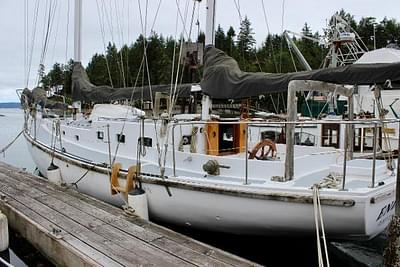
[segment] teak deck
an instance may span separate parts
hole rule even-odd
[[[8,218],[10,227],[14,229],[58,266],[188,266],[255,266],[256,264],[218,249],[212,247],[132,215],[126,214],[123,210],[79,193],[74,190],[56,186],[41,178],[0,162],[0,209]]]

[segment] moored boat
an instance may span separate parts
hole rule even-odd
[[[394,212],[396,178],[393,167],[394,161],[376,159],[377,147],[377,130],[390,122],[398,124],[398,120],[354,120],[350,118],[331,121],[297,121],[296,92],[307,90],[333,92],[352,99],[355,87],[342,85],[379,84],[389,81],[400,81],[399,64],[375,64],[357,65],[291,74],[242,73],[233,59],[214,47],[212,38],[215,1],[209,0],[208,13],[209,26],[206,42],[204,77],[200,87],[203,95],[201,114],[175,115],[171,113],[145,116],[145,112],[131,106],[104,104],[95,105],[89,116],[80,115],[79,97],[96,93],[97,88],[88,81],[80,63],[80,57],[76,58],[73,80],[76,112],[74,118],[53,116],[24,97],[26,119],[24,135],[33,158],[43,176],[56,173],[48,166],[56,166],[60,183],[76,187],[80,191],[116,205],[126,204],[128,194],[135,186],[144,189],[147,195],[150,218],[190,227],[240,234],[266,235],[279,234],[295,234],[306,235],[315,232],[314,215],[315,193],[320,197],[326,232],[329,237],[369,239],[384,230]],[[211,115],[213,99],[242,99],[277,91],[288,92],[288,120],[284,122],[246,118],[219,118]],[[295,125],[322,125],[339,125],[347,133],[341,149],[334,148],[331,138],[328,146],[311,146],[295,143]],[[374,130],[372,158],[354,158],[352,152],[353,125],[363,125]],[[284,144],[278,144],[264,136],[249,134],[256,129],[266,129],[271,126],[285,129]],[[173,103],[166,108],[171,112]]]

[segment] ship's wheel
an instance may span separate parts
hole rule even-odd
[[[276,145],[272,140],[268,139],[264,139],[255,145],[251,151],[249,151],[249,159],[253,159],[255,158],[259,160],[265,160],[269,158],[275,159],[277,151],[276,146]],[[260,152],[260,153],[257,152],[261,151]]]

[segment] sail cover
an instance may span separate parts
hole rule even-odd
[[[74,101],[79,101],[101,103],[107,103],[118,100],[127,100],[125,99],[139,100],[150,101],[156,92],[160,92],[169,94],[171,89],[171,84],[163,85],[155,85],[151,86],[151,91],[149,86],[139,87],[114,88],[109,86],[96,86],[91,83],[84,68],[80,63],[75,63],[72,78],[72,97]],[[178,97],[188,98],[193,84],[182,84],[177,86],[177,93]],[[152,97],[150,94],[152,91]]]
[[[201,82],[201,86],[203,93],[215,99],[240,99],[273,93],[286,92],[288,89],[288,83],[292,80],[311,80],[334,83],[344,85],[363,85],[382,84],[389,80],[393,82],[400,81],[400,63],[392,63],[356,64],[342,67],[300,72],[294,73],[279,74],[263,73],[250,73],[241,71],[237,62],[222,51],[212,46],[208,46],[205,51],[203,80]]]

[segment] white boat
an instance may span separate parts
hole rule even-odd
[[[313,199],[316,193],[320,196],[325,229],[328,237],[359,239],[371,238],[383,231],[394,213],[396,175],[388,169],[386,161],[376,159],[376,141],[372,159],[365,158],[353,159],[346,144],[341,150],[331,147],[295,145],[294,124],[319,125],[319,121],[303,122],[296,121],[296,105],[295,94],[297,90],[321,89],[352,97],[353,88],[327,83],[324,77],[333,73],[329,78],[342,84],[378,83],[385,79],[400,80],[399,65],[367,66],[361,71],[356,65],[349,68],[318,71],[311,73],[319,81],[309,81],[309,72],[300,77],[297,73],[293,79],[283,75],[279,90],[288,90],[289,122],[256,121],[233,118],[229,120],[214,119],[210,113],[212,98],[219,98],[220,93],[227,95],[221,88],[232,92],[233,98],[238,91],[234,87],[210,86],[213,78],[207,77],[220,74],[209,61],[219,55],[224,63],[233,61],[222,52],[212,47],[214,8],[215,0],[208,0],[208,24],[206,36],[206,65],[212,66],[202,86],[203,93],[202,114],[145,118],[142,111],[129,106],[104,104],[96,105],[88,117],[77,114],[74,118],[58,118],[37,107],[26,102],[26,119],[24,135],[30,152],[41,173],[52,181],[75,187],[79,191],[116,205],[126,204],[128,194],[136,185],[146,192],[150,218],[178,225],[228,233],[258,235],[294,234],[309,235],[315,232],[315,223]],[[248,132],[279,124],[286,126],[286,144],[276,144],[271,140],[262,138]],[[354,121],[323,122],[343,125],[350,134],[343,143],[351,143],[351,124],[378,128],[389,121],[370,120]],[[249,82],[258,95],[266,87],[277,86],[276,77],[264,76],[265,81],[272,79],[274,83],[259,86],[259,80]],[[82,72],[78,51],[75,56],[77,73]],[[375,70],[372,76],[364,78],[369,67]],[[82,76],[73,81],[77,90]],[[345,71],[345,76],[335,76],[335,71]],[[312,189],[316,184],[320,191]],[[78,31],[80,21],[76,19]],[[85,84],[91,86],[86,79]]]

